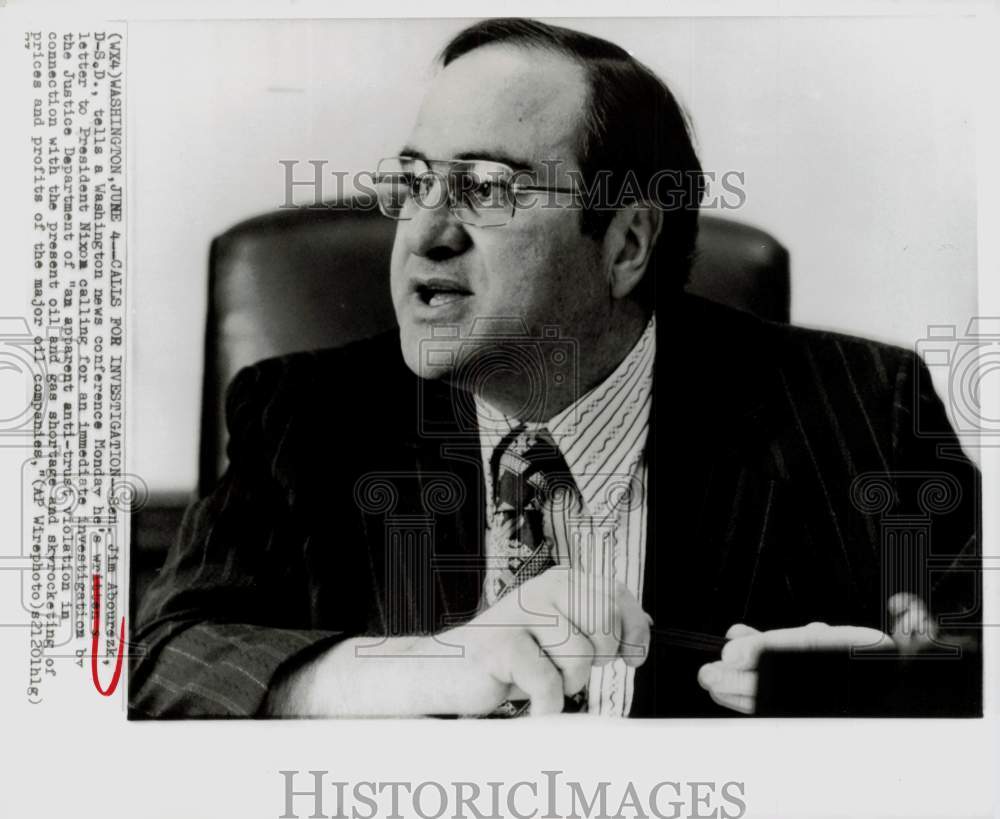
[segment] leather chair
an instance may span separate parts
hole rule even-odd
[[[205,346],[199,494],[209,491],[225,466],[224,396],[226,387],[239,368],[266,357],[307,349],[339,345],[376,334],[395,325],[388,285],[389,260],[395,225],[362,199],[318,209],[277,210],[241,222],[216,238],[210,248],[209,301]],[[789,321],[789,268],[787,252],[772,236],[755,228],[715,216],[702,216],[689,291],[775,321]]]

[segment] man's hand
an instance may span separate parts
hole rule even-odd
[[[453,704],[463,714],[488,713],[505,700],[530,700],[532,716],[561,712],[564,695],[573,695],[587,685],[592,666],[603,665],[621,656],[633,668],[644,663],[650,643],[650,619],[625,585],[580,572],[557,569],[547,571],[523,584],[472,621],[435,637],[438,642],[462,647],[463,659],[455,669]]]
[[[703,665],[698,671],[698,682],[717,704],[745,714],[751,714],[755,712],[758,678],[757,669],[760,656],[764,650],[781,650],[804,651],[831,649],[866,648],[874,651],[892,649],[905,653],[913,653],[927,646],[936,638],[936,630],[925,606],[920,598],[908,593],[900,593],[889,599],[888,608],[892,621],[892,636],[871,628],[848,626],[830,626],[824,623],[813,623],[802,627],[771,630],[762,632],[743,624],[733,625],[726,634],[727,643],[723,648],[721,660]]]
[[[620,656],[634,668],[644,663],[650,644],[650,619],[624,584],[576,571],[555,567],[528,581],[466,624],[429,637],[355,638],[338,644],[278,682],[268,701],[269,714],[285,716],[411,716],[431,714],[487,715],[505,700],[530,700],[531,716],[561,712],[564,695],[574,694],[588,683],[592,666],[603,665]]]

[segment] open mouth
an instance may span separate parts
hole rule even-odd
[[[437,307],[449,304],[471,295],[471,291],[462,287],[451,281],[439,280],[432,280],[417,285],[415,291],[418,299],[424,304],[430,307]]]

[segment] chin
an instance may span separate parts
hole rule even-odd
[[[453,339],[435,337],[431,326],[425,324],[401,323],[400,341],[402,357],[408,368],[418,377],[429,380],[438,380],[446,378],[452,373],[461,343]]]

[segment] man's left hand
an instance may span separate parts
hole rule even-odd
[[[806,651],[863,648],[875,651],[893,649],[906,653],[914,652],[934,640],[935,633],[928,613],[920,598],[905,593],[896,595],[889,600],[888,607],[892,622],[892,636],[873,628],[850,626],[832,626],[819,622],[800,627],[760,631],[744,624],[735,624],[726,633],[727,644],[723,648],[720,660],[702,666],[698,673],[698,681],[716,703],[741,713],[750,714],[755,712],[759,658],[764,650]]]

